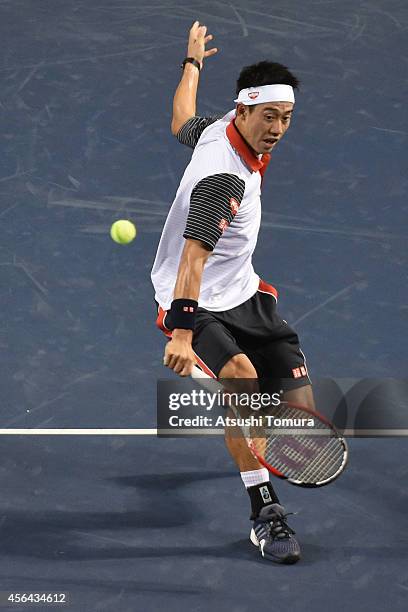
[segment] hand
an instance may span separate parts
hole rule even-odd
[[[196,362],[195,356],[192,347],[192,331],[188,330],[177,329],[173,331],[172,338],[166,345],[163,361],[164,365],[174,370],[173,371],[181,376],[189,376]]]
[[[192,57],[197,60],[202,68],[203,63],[203,59],[216,54],[218,50],[217,48],[213,48],[206,51],[204,46],[213,39],[213,35],[206,35],[207,29],[204,25],[200,26],[199,21],[195,21],[190,29],[188,45],[187,57]]]

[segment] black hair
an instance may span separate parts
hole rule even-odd
[[[237,96],[242,89],[264,85],[279,84],[284,84],[292,86],[295,90],[299,88],[299,80],[291,73],[287,67],[279,63],[267,61],[261,61],[259,63],[247,66],[242,69],[238,78],[236,88],[236,92]]]

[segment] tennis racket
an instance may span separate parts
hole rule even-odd
[[[316,411],[302,405],[282,401],[280,405],[273,408],[273,418],[262,417],[263,424],[255,427],[245,424],[246,419],[242,419],[233,405],[229,406],[237,418],[237,423],[252,453],[262,465],[268,469],[273,475],[286,480],[293,485],[305,487],[321,487],[334,481],[345,469],[348,458],[348,450],[347,443],[327,419]],[[195,366],[191,375],[200,384],[214,392],[214,379]],[[313,426],[309,426],[312,420]]]

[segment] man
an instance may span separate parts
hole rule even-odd
[[[204,59],[216,53],[217,49],[205,50],[212,36],[196,21],[190,31],[187,57],[183,64],[183,75],[174,96],[172,132],[181,142],[195,149],[184,174],[164,227],[152,272],[152,279],[159,308],[157,323],[169,339],[165,351],[164,364],[181,376],[189,376],[195,363],[214,378],[256,380],[267,378],[280,379],[286,400],[314,407],[311,385],[297,335],[276,312],[277,290],[259,278],[251,264],[261,219],[261,183],[272,152],[289,127],[294,105],[294,91],[298,86],[298,80],[281,64],[266,61],[244,68],[238,78],[236,108],[220,119],[196,117],[196,98],[199,76]],[[263,557],[281,563],[295,563],[300,557],[300,547],[286,521],[286,515],[270,482],[268,472],[251,454],[243,437],[226,427],[225,437],[227,448],[237,465],[251,501],[253,526],[250,539],[259,549]]]

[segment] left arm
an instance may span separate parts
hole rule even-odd
[[[173,101],[173,112],[171,125],[171,129],[173,136],[177,134],[188,119],[195,116],[196,110],[196,100],[199,78],[199,69],[190,63],[187,63],[184,68],[183,74],[180,82],[176,90]],[[204,58],[208,57],[218,52],[216,48],[205,51],[205,45],[214,37],[211,35],[206,35],[207,30],[207,26],[200,26],[197,20],[190,29],[188,45],[187,57],[192,57],[197,60],[202,68]]]

